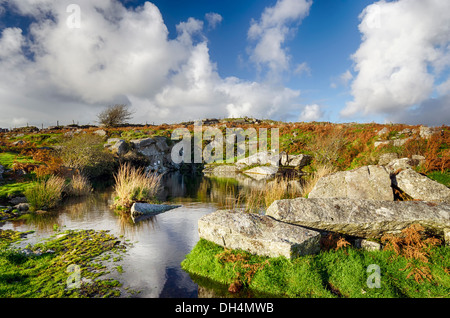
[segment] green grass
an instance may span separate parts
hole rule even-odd
[[[0,185],[0,200],[6,200],[9,198],[17,196],[22,196],[29,189],[33,187],[34,187],[35,183],[30,181],[28,182],[21,182],[9,183],[2,185]]]
[[[338,297],[365,298],[440,297],[450,297],[450,275],[444,271],[450,263],[450,248],[443,246],[432,248],[429,266],[433,277],[431,282],[425,280],[421,283],[416,282],[413,277],[407,278],[409,270],[405,270],[408,260],[402,257],[396,256],[391,251],[364,251],[352,248],[341,249],[337,251],[322,252],[316,255],[305,256],[290,260],[283,257],[273,258],[267,258],[256,256],[240,251],[231,251],[236,255],[245,258],[245,262],[223,262],[216,256],[224,252],[223,248],[205,240],[201,239],[182,263],[183,269],[194,276],[205,277],[220,284],[229,285],[236,281],[237,277],[245,277],[245,273],[251,264],[261,264],[268,262],[262,269],[258,270],[248,285],[244,279],[244,284],[251,292],[268,294],[278,297],[304,298],[309,297],[332,298]],[[366,271],[371,263],[380,266],[381,280],[380,288],[369,288],[367,282],[372,273]]]
[[[29,248],[32,251],[41,251],[42,255],[25,254],[11,246],[5,247],[12,241],[17,239],[17,234],[8,233],[11,238],[0,236],[0,242],[4,242],[0,247],[0,298],[67,298],[116,297],[120,296],[119,282],[115,280],[102,280],[101,276],[107,273],[106,267],[95,259],[105,253],[121,253],[127,248],[117,238],[105,231],[85,230],[81,231],[67,231]],[[81,282],[80,288],[67,288],[68,281],[72,282],[73,272],[68,271],[70,264],[79,266]]]
[[[32,134],[25,134],[24,136],[18,137],[14,137],[9,140],[12,142],[20,140],[21,140],[33,143],[38,147],[49,146],[57,144],[61,142],[62,140],[62,133],[34,133]]]
[[[14,162],[25,163],[35,164],[36,162],[33,160],[31,156],[23,156],[16,153],[10,152],[4,152],[0,153],[0,165],[1,165],[8,169],[11,169],[14,163]]]
[[[434,171],[428,174],[427,176],[431,179],[440,183],[448,187],[450,187],[450,171],[447,170],[446,172]]]

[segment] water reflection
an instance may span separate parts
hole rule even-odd
[[[88,197],[68,199],[60,210],[42,214],[30,214],[19,220],[0,224],[0,228],[21,231],[35,230],[23,244],[32,243],[55,234],[57,230],[80,229],[106,230],[132,243],[125,257],[118,263],[112,266],[121,265],[125,271],[121,274],[112,270],[111,277],[117,279],[132,290],[142,291],[133,297],[155,298],[160,297],[202,297],[211,293],[193,281],[189,275],[181,269],[180,264],[198,241],[198,219],[222,207],[226,200],[232,201],[241,190],[250,184],[235,179],[223,178],[213,178],[175,173],[165,175],[163,179],[163,188],[159,196],[160,201],[182,206],[136,223],[128,216],[115,212],[111,207],[113,200],[113,189],[98,191]],[[220,290],[219,295],[225,295]]]

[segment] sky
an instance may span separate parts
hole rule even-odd
[[[419,124],[437,126],[450,124],[450,1],[444,0],[216,0],[156,0],[152,1],[130,0],[0,0],[0,127],[11,128],[28,125],[45,126],[60,124],[97,124],[97,115],[109,105],[127,104],[134,113],[131,123],[144,124],[176,123],[207,118],[249,117],[295,122],[325,121],[329,122],[392,123]]]

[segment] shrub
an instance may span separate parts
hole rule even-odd
[[[34,186],[30,188],[25,191],[25,195],[30,206],[30,210],[34,211],[42,209],[50,209],[56,207],[62,199],[62,195],[65,188],[65,181],[63,178],[56,176],[51,176],[47,179],[42,179],[37,182]]]
[[[114,159],[113,155],[105,150],[103,146],[103,139],[99,136],[87,134],[83,134],[74,137],[64,143],[60,151],[60,156],[65,166],[71,168],[76,169],[81,173],[89,178],[95,178],[112,172],[114,167]]]
[[[143,169],[134,167],[129,164],[122,164],[118,171],[114,176],[115,182],[115,202],[114,204],[116,208],[123,208],[127,209],[131,207],[134,202],[150,202],[155,199],[155,197],[159,189],[162,175],[159,175],[154,173],[150,174],[146,174]]]

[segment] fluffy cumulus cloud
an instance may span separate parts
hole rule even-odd
[[[450,10],[450,2],[437,0],[399,0],[390,2],[380,1],[369,6],[362,12],[359,29],[362,34],[362,43],[353,56],[356,75],[351,84],[352,101],[348,102],[340,114],[347,118],[357,115],[364,115],[368,117],[379,114],[384,115],[387,121],[435,125],[448,124],[450,120],[450,79],[449,75],[450,59],[450,20],[447,15]]]
[[[282,72],[288,70],[290,66],[290,57],[286,50],[285,43],[288,38],[296,29],[296,28],[309,13],[310,8],[312,4],[312,0],[278,0],[274,6],[266,8],[258,21],[253,21],[248,32],[248,38],[255,43],[250,49],[251,59],[260,69],[268,68],[270,77],[277,76]]]
[[[306,105],[303,110],[299,118],[299,121],[303,122],[307,122],[316,121],[323,117],[323,113],[319,105],[315,104],[310,104],[312,105]]]
[[[115,103],[128,103],[135,111],[135,122],[173,122],[209,117],[249,115],[259,117],[271,115],[281,119],[290,110],[284,105],[293,105],[300,92],[283,87],[233,78],[221,78],[209,55],[207,40],[203,33],[203,21],[192,18],[178,24],[176,38],[169,39],[168,31],[158,8],[149,2],[135,9],[126,8],[116,0],[79,1],[67,10],[72,1],[32,0],[12,0],[7,3],[9,9],[22,16],[27,16],[34,21],[26,31],[18,28],[4,28],[0,35],[0,73],[8,75],[0,77],[0,126],[8,127],[29,124],[55,124],[56,120],[94,124],[96,116],[104,106]],[[220,21],[218,15],[212,14],[206,17],[209,27],[216,26]]]

